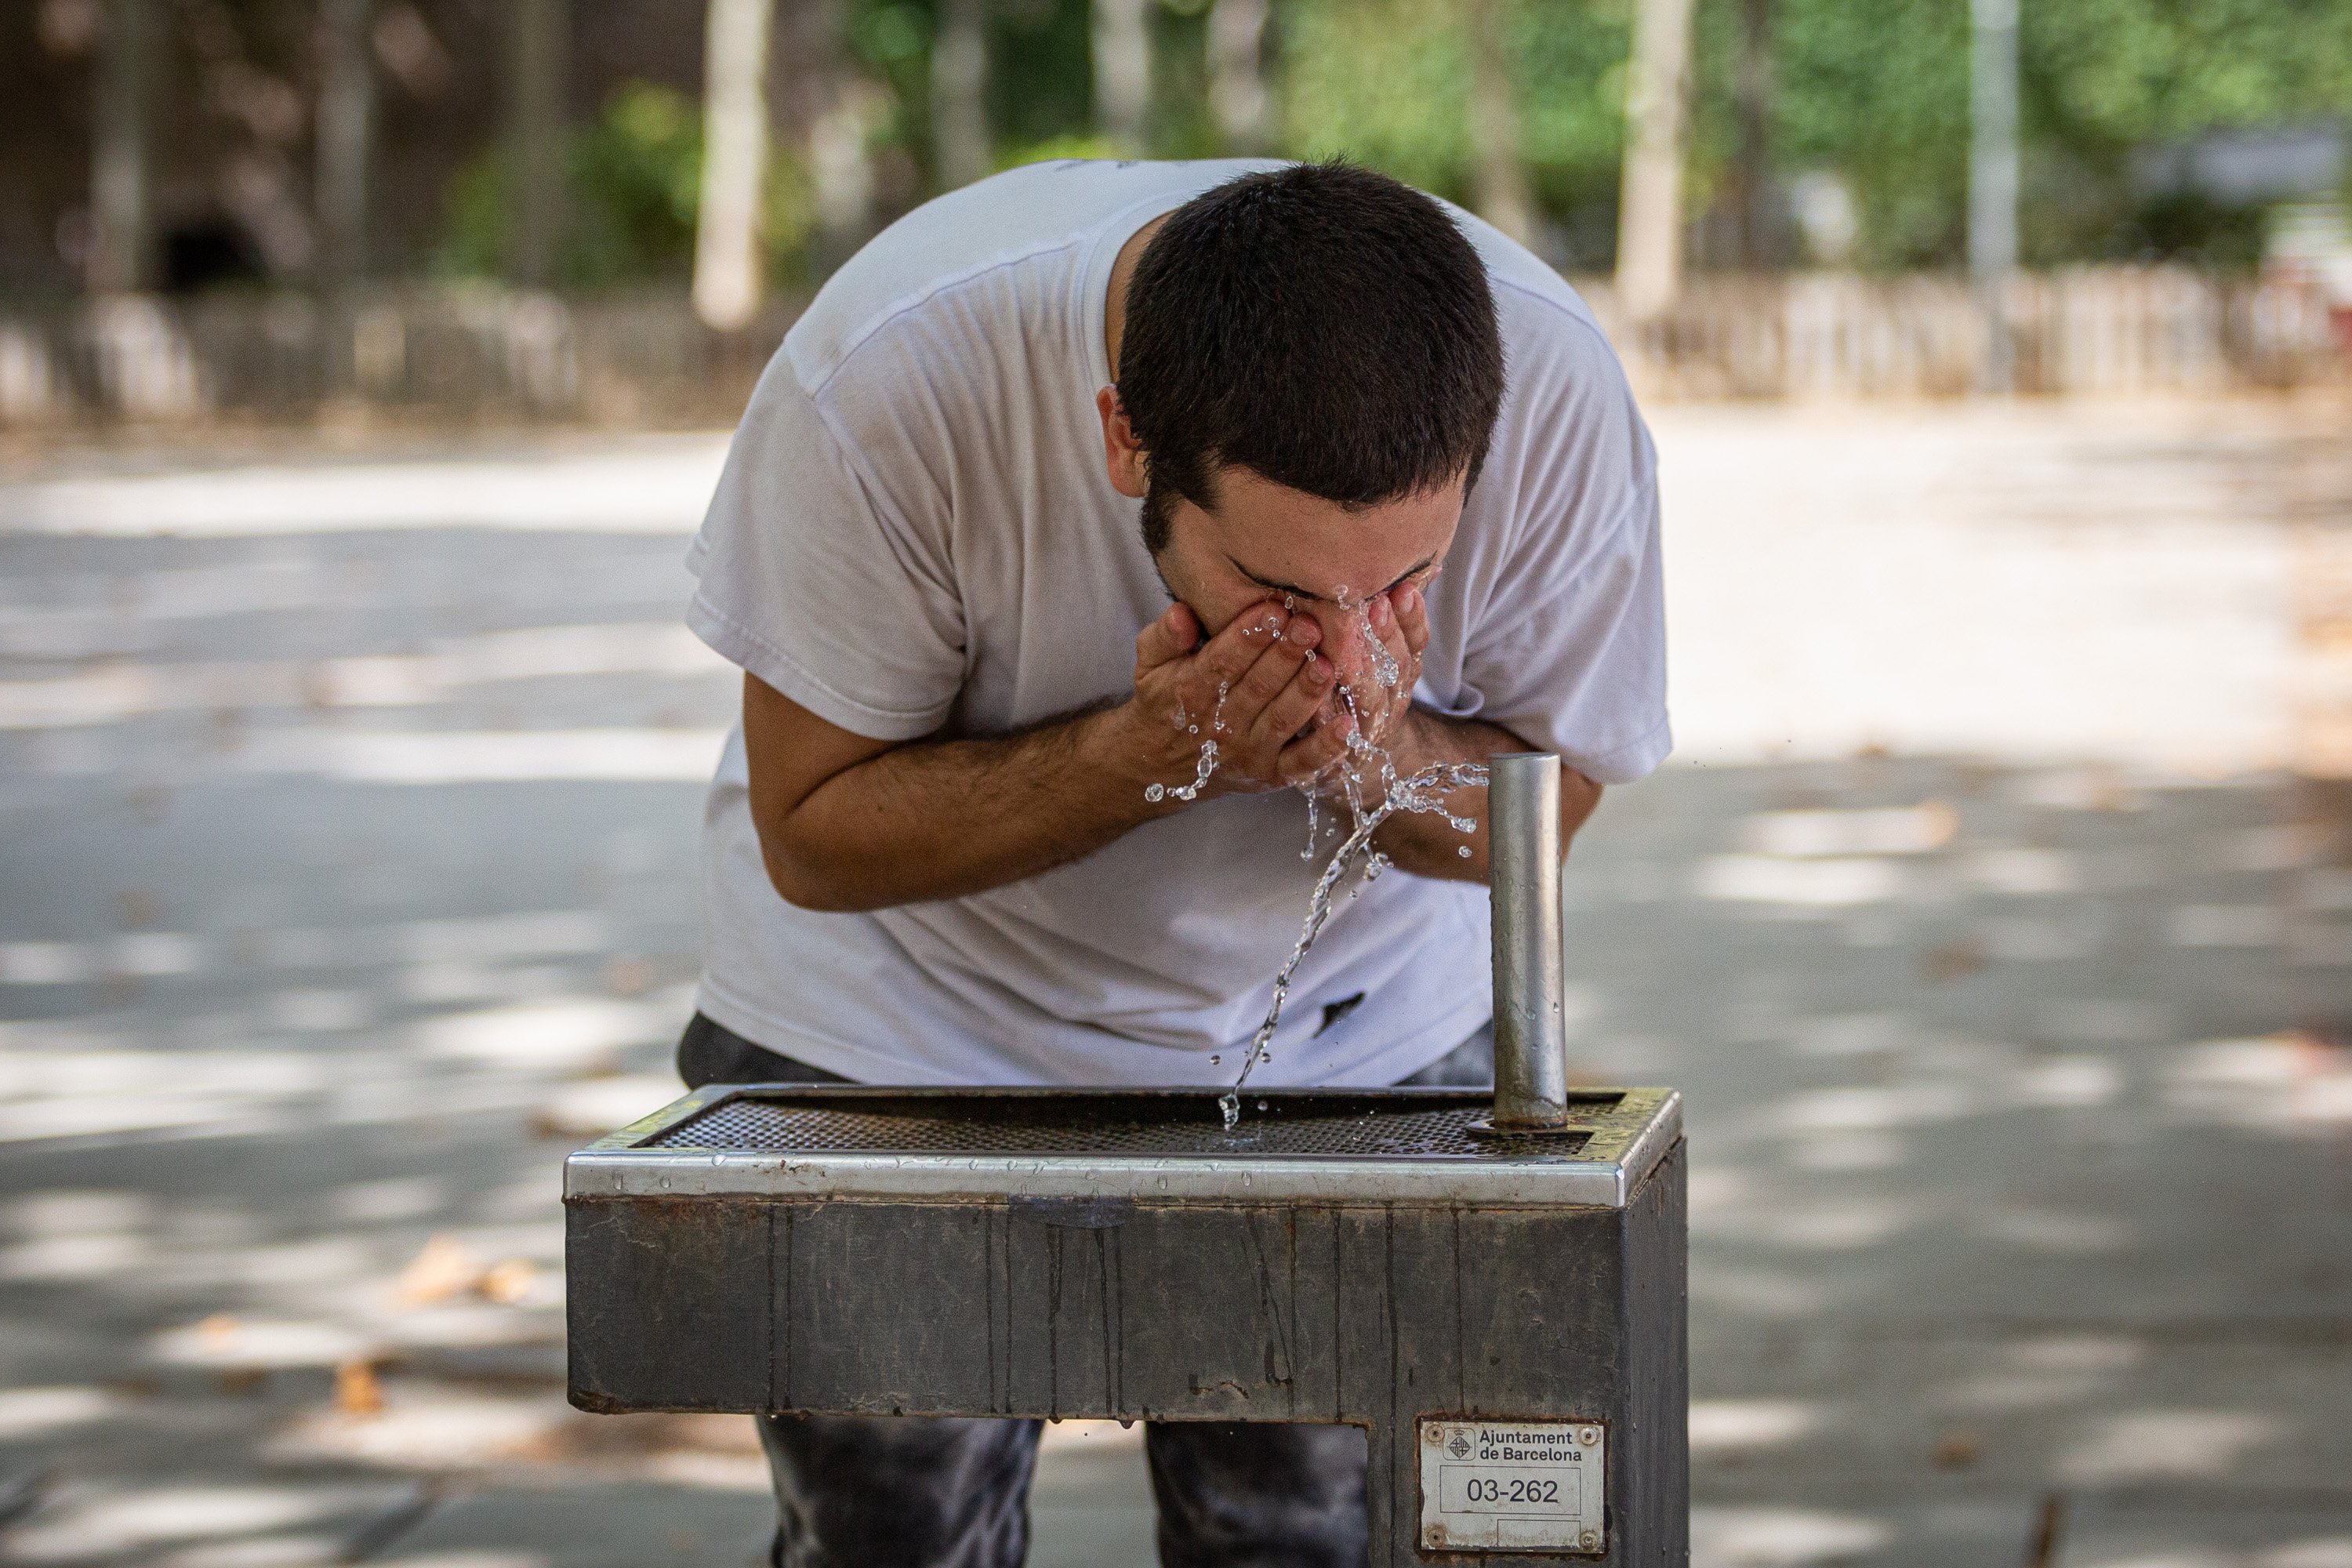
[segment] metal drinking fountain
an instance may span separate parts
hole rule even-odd
[[[1687,1559],[1685,1174],[1679,1096],[1664,1089],[1570,1089],[1564,1040],[1558,758],[1496,756],[1489,793],[1496,1089],[1259,1090],[1228,1134],[1213,1089],[930,1089],[801,1085],[709,1086],[569,1157],[566,1167],[570,1391],[591,1411],[707,1411],[1348,1423],[1366,1430],[1370,1564],[1595,1563],[1679,1568]]]
[[[1490,758],[1488,812],[1496,1082],[1492,1124],[1496,1129],[1531,1131],[1567,1128],[1570,1118],[1564,1020],[1564,944],[1560,877],[1563,856],[1560,822],[1561,762],[1549,753],[1509,753]]]

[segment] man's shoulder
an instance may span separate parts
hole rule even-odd
[[[1525,246],[1468,210],[1446,202],[1443,204],[1477,251],[1489,277],[1507,353],[1531,341],[1544,342],[1556,340],[1572,352],[1595,353],[1614,361],[1605,335],[1585,300],[1557,269]]]
[[[859,349],[900,321],[915,319],[976,287],[1031,269],[1073,271],[1090,268],[1099,245],[1128,216],[1142,212],[1118,239],[1152,215],[1255,164],[1243,161],[1179,163],[1061,160],[1017,167],[932,199],[889,225],[834,273],[788,334],[782,350],[800,384],[814,393],[821,389]]]

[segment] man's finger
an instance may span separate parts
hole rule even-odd
[[[1309,652],[1286,685],[1264,705],[1250,733],[1254,744],[1274,753],[1293,741],[1321,709],[1331,689],[1331,668],[1328,661]]]
[[[1295,784],[1304,784],[1331,769],[1346,754],[1349,726],[1344,715],[1340,719],[1326,724],[1285,746],[1277,756],[1277,773],[1286,782]]]
[[[1227,730],[1236,734],[1254,732],[1264,710],[1290,688],[1319,637],[1319,629],[1311,616],[1293,616],[1282,635],[1266,646],[1241,679],[1233,686],[1224,721]]]
[[[1418,656],[1404,635],[1400,617],[1389,595],[1381,595],[1374,600],[1368,618],[1376,638],[1391,661],[1395,689],[1407,690],[1418,674]]]
[[[1156,668],[1192,652],[1199,643],[1201,626],[1192,609],[1180,602],[1172,605],[1139,633],[1137,639],[1137,661],[1139,669]]]
[[[1267,602],[1244,610],[1200,648],[1198,658],[1207,675],[1229,687],[1240,681],[1274,638],[1282,637],[1291,619],[1279,606]]]
[[[1418,587],[1407,584],[1391,595],[1397,624],[1406,646],[1417,659],[1424,653],[1430,640],[1425,596]]]

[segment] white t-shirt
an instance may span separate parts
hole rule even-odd
[[[1094,396],[1110,379],[1104,339],[1105,296],[1116,253],[1143,224],[1256,163],[1066,162],[1016,169],[935,200],[892,225],[833,276],[790,333],[753,394],[689,563],[700,580],[688,621],[714,648],[828,722],[874,739],[990,735],[1131,693],[1135,636],[1168,605],[1129,500],[1107,476]],[[740,730],[729,742],[709,801],[704,847],[705,1014],[749,1039],[856,1079],[892,1083],[1220,1085],[1232,1080],[1295,940],[1328,839],[1308,861],[1306,801],[1295,792],[1221,797],[1143,826],[1072,865],[971,896],[859,913],[809,912],[783,902],[766,879],[751,816]],[[1491,451],[1428,605],[1433,634],[1416,697],[1433,710],[1500,723],[1603,784],[1639,778],[1668,752],[1654,452],[1613,354],[1580,299],[1553,271],[1487,225],[1454,213],[1489,266],[1509,379]],[[1341,905],[1302,967],[1260,1083],[1370,1086],[1395,1081],[1442,1056],[1489,1016],[1486,891],[1391,871]]]

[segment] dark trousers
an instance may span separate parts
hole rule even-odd
[[[779,1502],[779,1526],[771,1562],[783,1568],[1018,1568],[1029,1547],[1027,1497],[1042,1425],[1037,1420],[768,1415],[760,1424]],[[1146,1448],[1158,1512],[1157,1540],[1161,1568],[1360,1568],[1367,1556],[1364,1436],[1353,1426],[1264,1423],[1157,1422],[1147,1424]],[[843,1078],[753,1044],[698,1013],[684,1032],[677,1051],[678,1071],[691,1088],[713,1082],[843,1082]],[[1407,1083],[1492,1082],[1492,1035],[1483,1031]]]

